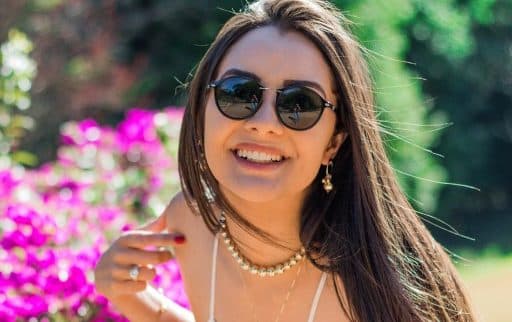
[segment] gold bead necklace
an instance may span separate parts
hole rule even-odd
[[[290,258],[283,262],[272,266],[263,266],[254,264],[248,260],[245,256],[243,256],[234,242],[226,224],[226,218],[222,212],[219,219],[220,225],[220,233],[229,252],[242,269],[248,271],[252,274],[262,277],[272,277],[283,273],[296,265],[299,261],[305,257],[305,248],[302,247],[294,254]]]

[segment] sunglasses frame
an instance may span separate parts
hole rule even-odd
[[[310,88],[306,86],[300,85],[291,85],[285,87],[276,89],[276,98],[274,104],[275,112],[281,124],[290,129],[297,131],[304,131],[310,129],[316,125],[321,118],[322,115],[325,108],[329,108],[333,111],[336,111],[337,107],[333,104],[325,99],[319,94],[315,91]],[[305,89],[312,92],[317,95],[320,99],[322,103],[320,114],[313,124],[307,127],[298,129],[290,126],[284,122],[279,112],[278,108],[277,103],[279,99],[279,95],[284,91],[291,88],[298,88]],[[247,116],[239,118],[228,115],[223,111],[219,104],[217,99],[217,95],[215,89],[223,82],[229,79],[235,78],[239,78],[255,82],[259,87],[261,91],[265,90],[269,90],[272,88],[265,87],[260,84],[257,80],[251,77],[238,75],[230,76],[212,82],[207,85],[207,89],[214,89],[214,96],[216,105],[221,114],[230,119],[237,120],[242,120],[247,119],[255,115],[259,110],[262,104],[263,100],[260,100],[257,105],[253,112]]]

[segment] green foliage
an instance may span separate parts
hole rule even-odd
[[[25,34],[15,29],[9,31],[7,42],[1,45],[0,50],[0,163],[4,164],[9,161],[10,157],[21,163],[30,164],[36,161],[32,155],[26,152],[20,151],[13,152],[13,148],[23,136],[33,125],[33,120],[29,117],[22,115],[16,112],[26,110],[31,106],[31,101],[29,92],[32,86],[32,81],[36,73],[36,65],[29,55],[33,48],[32,43]]]
[[[509,231],[512,224],[512,188],[510,184],[512,177],[512,125],[512,88],[510,78],[512,74],[512,2],[505,0],[488,1],[480,0],[458,2],[458,10],[469,19],[467,29],[472,45],[460,48],[471,48],[470,52],[438,51],[431,37],[425,38],[415,36],[414,24],[410,29],[411,43],[407,58],[416,63],[413,69],[429,81],[423,84],[422,91],[435,102],[433,112],[442,111],[453,126],[444,131],[434,148],[447,156],[441,161],[449,174],[449,181],[467,184],[479,187],[481,191],[477,192],[445,186],[440,195],[437,215],[459,229],[462,234],[476,238],[473,243],[435,230],[436,237],[446,244],[458,247],[469,247],[484,248],[492,244],[498,244],[505,250],[512,251],[512,236]],[[433,30],[437,27],[425,13],[415,20],[415,25],[422,24]],[[452,37],[448,37],[446,41],[455,40],[461,32],[456,32]]]
[[[474,48],[474,44],[473,39],[470,33],[471,22],[469,13],[467,9],[458,7],[455,1],[447,0],[423,1],[417,0],[418,12],[417,21],[427,25],[430,32],[430,45],[436,53],[449,57],[455,60],[463,58],[472,52]]]
[[[495,19],[494,18],[493,7],[496,0],[472,0],[469,4],[471,15],[477,23],[484,25],[488,25],[494,23]]]
[[[34,9],[39,10],[49,10],[59,5],[64,1],[62,0],[32,0],[31,3],[32,6],[34,6]]]
[[[477,239],[471,246],[479,248],[495,243],[508,250],[512,249],[512,239],[508,228],[512,223],[511,177],[512,151],[511,119],[512,94],[510,79],[512,72],[512,2],[504,0],[430,0],[357,1],[337,0],[336,4],[355,22],[354,30],[366,48],[375,84],[378,115],[387,149],[403,189],[417,209],[430,212],[454,226],[461,233]],[[467,247],[470,242],[435,228],[433,233],[446,245]],[[475,192],[450,186],[476,185],[483,191]]]
[[[446,180],[446,173],[429,149],[439,136],[439,131],[446,126],[445,117],[442,113],[431,113],[432,106],[423,96],[421,89],[421,78],[408,68],[404,60],[409,44],[408,35],[403,32],[404,25],[411,24],[418,13],[418,6],[416,2],[408,0],[396,0],[392,1],[360,1],[356,2],[336,1],[337,5],[356,23],[354,30],[363,44],[366,57],[370,64],[375,87],[375,96],[377,104],[377,113],[384,141],[394,168],[403,190],[418,210],[431,213],[436,207],[437,196],[441,187],[437,182]],[[445,15],[457,15],[446,11]],[[432,17],[433,20],[442,18]]]
[[[131,90],[126,98],[129,103],[139,97],[150,95],[154,106],[175,105],[184,103],[183,92],[178,90],[182,82],[185,82],[224,22],[232,15],[230,11],[234,9],[238,10],[245,4],[245,0],[226,0],[219,3],[215,2],[193,1],[173,1],[172,6],[168,0],[138,1],[133,0],[120,3],[117,9],[120,28],[119,32],[123,37],[116,47],[116,55],[119,60],[127,63],[131,63],[143,54],[149,63],[139,82]]]

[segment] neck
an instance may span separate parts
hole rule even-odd
[[[226,218],[226,222],[232,237],[235,241],[241,253],[250,261],[255,264],[265,266],[271,266],[285,261],[298,250],[302,246],[299,238],[300,222],[300,211],[301,203],[296,201],[302,199],[298,197],[287,200],[280,200],[273,202],[255,203],[242,200],[226,192],[228,200],[242,217],[258,228],[270,234],[279,243],[285,245],[288,249],[271,244],[249,233],[238,224],[228,217]]]

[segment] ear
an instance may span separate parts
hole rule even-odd
[[[347,136],[347,132],[339,132],[332,137],[325,151],[323,157],[322,162],[323,166],[328,164],[330,160],[332,160],[337,153],[342,144],[345,140]]]

